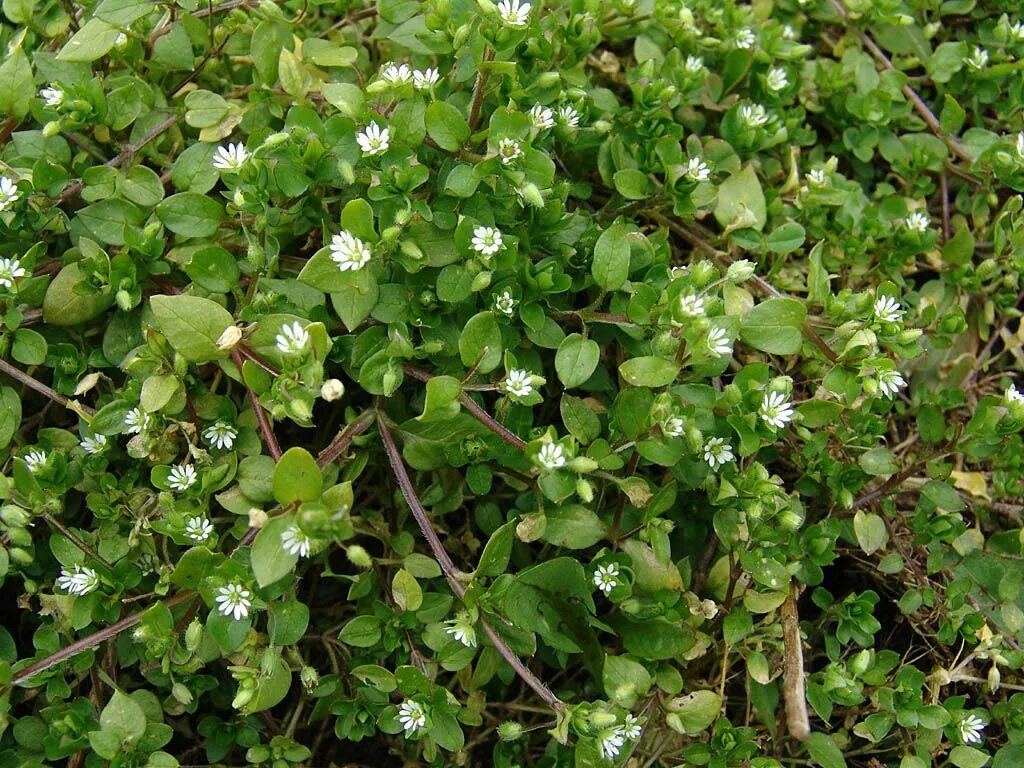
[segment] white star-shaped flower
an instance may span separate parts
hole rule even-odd
[[[101,434],[95,434],[81,438],[79,445],[87,454],[95,455],[103,452],[107,445],[107,437]]]
[[[965,744],[981,744],[983,741],[983,732],[986,724],[977,715],[971,714],[963,718],[958,727],[961,738]]]
[[[223,421],[217,421],[204,430],[203,435],[204,439],[211,445],[217,448],[225,450],[231,449],[238,434],[237,429],[232,425]]]
[[[61,106],[65,96],[63,90],[58,86],[51,84],[50,86],[42,88],[39,92],[39,96],[47,107],[56,108]]]
[[[299,354],[305,350],[309,342],[309,334],[298,321],[288,324],[284,324],[275,338],[278,350],[284,354],[289,355]]]
[[[99,585],[100,581],[97,572],[91,568],[75,564],[70,567],[65,567],[55,582],[58,587],[72,595],[83,596],[93,592]]]
[[[985,68],[989,61],[989,52],[985,49],[979,46],[975,46],[970,56],[965,59],[965,63],[971,68],[977,70],[981,70]]]
[[[148,414],[136,407],[131,409],[125,414],[124,421],[126,428],[126,433],[131,434],[139,434],[149,427],[150,418]]]
[[[874,303],[874,315],[880,321],[890,323],[901,322],[904,312],[899,303],[892,296],[879,296]]]
[[[367,156],[372,156],[384,153],[389,147],[389,141],[390,133],[388,127],[382,128],[375,123],[371,122],[360,132],[356,133],[356,140],[363,154]]]
[[[558,113],[559,119],[569,127],[575,128],[579,126],[580,116],[579,112],[573,107],[570,105],[564,105],[559,108]]]
[[[207,518],[200,516],[192,516],[187,519],[184,528],[186,537],[195,543],[200,544],[205,542],[214,534],[214,528],[211,522]]]
[[[1017,21],[1009,24],[1009,32],[1019,41],[1024,41],[1024,22]]]
[[[742,105],[740,112],[741,118],[745,125],[752,128],[762,126],[768,122],[768,116],[767,112],[761,104]]]
[[[769,90],[774,92],[778,92],[786,88],[788,84],[788,80],[786,72],[782,67],[772,67],[769,71],[766,77],[766,84]]]
[[[1020,404],[1024,404],[1024,394],[1018,391],[1015,386],[1011,384],[1005,391],[1004,396],[1005,402],[1009,405]]]
[[[507,289],[495,297],[494,303],[494,307],[496,311],[509,317],[513,316],[517,301],[512,295]]]
[[[631,714],[626,714],[622,726],[622,732],[626,739],[633,740],[638,739],[642,732],[638,718]]]
[[[701,296],[694,294],[681,294],[678,300],[678,305],[679,311],[683,316],[695,318],[704,316],[705,312],[704,300]]]
[[[500,19],[507,25],[513,27],[524,27],[528,24],[531,5],[529,2],[520,2],[520,0],[501,0],[498,4],[498,11]]]
[[[501,249],[503,241],[501,232],[495,228],[484,226],[479,226],[474,228],[471,244],[474,250],[479,253],[486,255],[494,255]]]
[[[399,714],[398,720],[402,727],[406,737],[410,736],[420,729],[424,728],[426,724],[426,713],[423,705],[410,699],[405,699],[398,708]]]
[[[537,457],[540,464],[547,469],[554,470],[561,468],[566,464],[566,458],[562,446],[556,443],[548,442],[543,445],[540,450]]]
[[[792,420],[794,413],[791,404],[783,394],[776,392],[767,392],[764,396],[760,409],[760,417],[766,423],[778,429],[784,428]]]
[[[549,107],[538,104],[532,107],[529,113],[532,122],[534,126],[540,129],[547,129],[553,127],[555,123],[554,112]]]
[[[789,40],[797,40],[799,37],[799,33],[790,25],[788,24],[783,26],[782,33],[783,38]]]
[[[606,729],[599,734],[598,738],[599,748],[603,757],[608,760],[614,760],[618,755],[625,741],[621,727],[616,726],[612,728]]]
[[[826,169],[813,169],[808,172],[808,180],[812,185],[821,187],[826,185],[828,181],[828,175]]]
[[[180,491],[184,491],[191,487],[197,481],[198,476],[196,471],[192,464],[172,466],[167,478],[167,484],[173,490]]]
[[[691,55],[686,58],[684,65],[684,70],[691,74],[696,74],[702,72],[705,68],[704,60],[700,57]]]
[[[446,634],[450,635],[457,641],[466,647],[472,648],[477,646],[477,641],[475,628],[467,612],[460,612],[455,619],[445,622],[449,625],[445,630]]]
[[[698,157],[693,157],[688,160],[686,174],[690,179],[700,182],[709,180],[712,171],[712,167],[709,163]]]
[[[709,352],[719,357],[730,356],[733,350],[732,345],[725,330],[719,327],[714,327],[709,330],[706,341]]]
[[[905,224],[908,230],[922,233],[928,230],[930,223],[930,218],[925,214],[919,211],[916,211],[905,219]]]
[[[214,156],[213,163],[213,167],[218,170],[230,172],[236,172],[241,169],[250,156],[243,143],[230,143],[226,146],[219,146]]]
[[[703,454],[704,460],[708,463],[712,470],[722,466],[734,460],[734,455],[731,446],[722,438],[718,437],[708,438],[703,447]]]
[[[661,429],[664,435],[671,438],[675,438],[683,435],[685,430],[685,425],[683,419],[676,416],[665,419],[661,424]]]
[[[252,606],[251,593],[242,583],[235,581],[217,589],[215,600],[219,614],[238,620],[247,617]]]
[[[887,370],[879,373],[877,377],[878,386],[884,396],[891,399],[906,385],[906,381],[900,372],[895,370]]]
[[[26,271],[21,265],[20,260],[12,258],[0,258],[0,287],[8,288],[12,288],[16,280],[26,275]]]
[[[413,72],[413,79],[414,87],[418,90],[426,91],[433,87],[440,79],[440,74],[438,68],[428,68],[422,71],[418,70]]]
[[[502,163],[506,165],[512,163],[523,155],[522,148],[517,140],[505,137],[499,140],[498,153]]]
[[[617,564],[612,563],[596,568],[593,577],[593,582],[596,588],[607,596],[618,584],[619,569]]]
[[[381,78],[395,87],[407,84],[413,81],[413,72],[405,63],[399,64],[388,63],[381,71]]]
[[[308,557],[311,551],[312,541],[294,522],[281,533],[281,539],[282,547],[290,554],[300,557]]]
[[[503,383],[504,388],[507,393],[516,397],[526,397],[533,393],[532,379],[532,375],[528,370],[510,369]]]
[[[750,49],[754,44],[756,39],[753,31],[749,29],[745,28],[738,31],[735,40],[736,47],[740,49]]]
[[[363,268],[371,259],[371,250],[363,241],[343,230],[333,236],[329,247],[331,258],[342,272],[347,271],[357,271]]]
[[[48,458],[46,452],[42,450],[32,450],[25,454],[22,458],[28,470],[31,474],[36,474],[45,464]]]
[[[0,176],[0,211],[4,210],[12,205],[21,197],[13,180],[5,176]]]

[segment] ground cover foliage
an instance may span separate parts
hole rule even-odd
[[[1005,768],[1024,765],[1024,538],[1022,528],[1021,268],[1024,264],[1024,25],[1017,0],[649,0],[305,1],[3,0],[0,21],[0,393],[0,768],[51,766],[614,766]]]

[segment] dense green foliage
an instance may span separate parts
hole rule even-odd
[[[0,507],[0,768],[348,765],[915,768],[1024,766],[1024,397],[1013,384],[1024,360],[1020,315],[1024,245],[1024,23],[1019,0],[596,0],[299,1],[3,0],[0,33]]]

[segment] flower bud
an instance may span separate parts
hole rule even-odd
[[[10,558],[18,565],[28,565],[32,563],[34,559],[33,555],[25,549],[18,547],[12,547],[9,551]]]
[[[61,129],[60,121],[50,121],[45,124],[43,130],[43,136],[46,138],[50,138],[59,134]]]
[[[497,730],[499,738],[503,741],[514,741],[519,739],[522,735],[523,731],[522,727],[519,723],[511,721],[507,721],[500,724]]]
[[[259,508],[253,507],[248,510],[249,524],[250,527],[260,529],[267,523],[269,517],[265,511]]]
[[[242,339],[242,330],[235,325],[231,325],[222,332],[217,341],[218,349],[222,351],[229,351],[235,347]]]
[[[755,265],[749,260],[743,259],[735,262],[729,266],[725,277],[731,282],[737,284],[741,283],[749,279],[755,273]]]
[[[993,663],[988,673],[987,678],[988,685],[990,692],[995,693],[997,692],[1000,686],[1001,678],[1001,674],[997,665]]]
[[[609,712],[599,711],[595,711],[590,714],[589,719],[590,724],[597,730],[613,727],[617,724],[618,720],[617,716]]]
[[[540,89],[549,88],[558,85],[561,80],[561,74],[557,71],[549,71],[543,73],[537,78],[536,82]]]
[[[26,510],[14,505],[5,505],[0,511],[0,518],[7,526],[16,527],[24,527],[28,523],[30,516]]]
[[[272,647],[267,647],[261,655],[261,662],[260,667],[261,675],[265,677],[269,677],[275,672],[280,655],[278,651]]]
[[[605,120],[596,120],[592,125],[593,129],[597,132],[601,134],[607,134],[612,130],[613,126],[609,121]]]
[[[308,666],[303,666],[300,671],[300,679],[303,685],[308,692],[311,692],[318,687],[320,679],[317,670]]]
[[[262,145],[268,148],[272,148],[282,144],[290,140],[290,134],[283,132],[278,132],[267,136]]]
[[[232,702],[232,707],[236,709],[240,710],[254,698],[256,691],[255,687],[245,685],[251,681],[245,680],[240,685],[235,697]]]
[[[595,471],[599,468],[599,464],[595,461],[587,457],[577,457],[571,460],[570,465],[573,471],[583,474]]]
[[[190,690],[183,684],[179,682],[175,682],[172,686],[171,693],[172,697],[184,706],[188,706],[193,701],[193,696]]]
[[[115,300],[118,306],[121,310],[126,312],[132,310],[132,299],[130,293],[122,288],[115,293]]]
[[[585,478],[578,478],[576,484],[576,492],[580,499],[585,503],[590,503],[594,497],[592,485]]]
[[[235,206],[240,208],[244,206],[245,202],[245,196],[243,192],[240,188],[235,188],[233,195],[232,200]]]
[[[197,619],[193,619],[186,630],[185,635],[185,645],[188,650],[194,652],[199,646],[201,642],[203,633],[203,624]]]
[[[332,402],[341,398],[345,392],[344,384],[337,378],[332,378],[325,381],[321,387],[321,398],[328,402]]]
[[[471,292],[479,292],[484,290],[491,284],[492,272],[484,270],[477,274],[474,278],[471,285]]]
[[[351,545],[346,548],[346,555],[350,562],[357,567],[367,569],[372,566],[372,559],[368,552],[360,545]]]
[[[531,182],[527,182],[520,187],[518,191],[523,200],[530,205],[536,208],[544,208],[544,199],[537,185]]]

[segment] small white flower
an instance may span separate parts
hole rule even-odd
[[[540,464],[547,469],[552,470],[558,469],[562,467],[566,464],[566,460],[562,446],[556,443],[548,442],[541,447],[537,458]]]
[[[389,63],[381,70],[381,78],[393,86],[399,86],[407,84],[413,81],[414,74],[407,65],[403,63],[399,65]]]
[[[477,252],[486,255],[494,255],[501,249],[503,240],[501,232],[495,228],[483,226],[474,227],[473,236],[471,242],[473,249]]]
[[[418,70],[413,72],[413,81],[415,89],[426,91],[435,85],[440,80],[440,74],[438,68],[428,68],[422,71]]]
[[[899,390],[906,386],[906,381],[900,372],[895,370],[887,370],[879,373],[877,379],[878,386],[884,396],[891,399],[897,394]]]
[[[13,180],[5,176],[0,176],[0,211],[4,210],[18,200],[20,195]]]
[[[336,378],[330,378],[323,382],[320,393],[321,398],[328,402],[332,402],[341,398],[345,392],[345,388],[343,382]]]
[[[552,109],[543,105],[537,104],[532,107],[529,113],[532,122],[534,126],[540,129],[547,129],[553,127],[555,123],[554,113]]]
[[[16,280],[22,277],[26,274],[26,270],[21,266],[20,260],[11,258],[0,258],[0,287],[9,288],[13,287]],[[0,204],[0,210],[2,210],[2,204]]]
[[[712,470],[722,466],[734,460],[734,455],[731,446],[722,438],[718,437],[714,437],[707,440],[703,447],[703,454],[704,460],[708,463]]]
[[[208,443],[217,448],[227,450],[231,449],[238,434],[237,429],[229,423],[222,421],[218,421],[208,427],[203,433],[203,437]]]
[[[186,464],[181,466],[177,465],[171,468],[167,478],[167,484],[173,490],[180,491],[184,491],[191,487],[197,480],[198,476],[196,471],[192,464]]]
[[[792,26],[787,24],[783,27],[782,31],[782,35],[784,39],[791,40],[796,40],[799,38],[799,34]]]
[[[689,272],[687,265],[681,265],[679,266],[674,266],[670,268],[670,275],[673,280],[686,276]]]
[[[769,71],[766,77],[766,84],[769,90],[776,92],[780,91],[787,87],[788,81],[786,71],[780,67],[772,67]]]
[[[199,544],[208,540],[214,534],[214,528],[211,522],[203,516],[192,516],[187,519],[184,528],[186,537],[195,543]]]
[[[39,91],[39,95],[43,100],[45,106],[55,108],[60,107],[64,99],[64,92],[59,86],[52,85],[43,88]]]
[[[422,704],[407,698],[399,707],[399,721],[407,737],[426,725],[426,713]]]
[[[290,324],[286,324],[281,327],[280,332],[276,336],[276,344],[279,351],[288,355],[298,354],[304,351],[309,342],[309,334],[297,320]]]
[[[718,327],[714,327],[709,330],[706,341],[709,352],[719,357],[730,356],[732,353],[732,345],[728,338],[726,331],[722,328]]]
[[[977,70],[983,70],[988,63],[989,59],[989,54],[987,50],[979,46],[975,46],[971,55],[965,59],[965,63],[971,68]]]
[[[765,125],[768,121],[768,115],[764,107],[759,104],[753,104],[751,105],[742,105],[740,112],[741,118],[745,125],[752,128]]]
[[[622,733],[626,739],[633,740],[638,739],[642,732],[642,730],[639,724],[639,719],[635,716],[631,714],[626,714],[624,718],[622,729]]]
[[[235,581],[217,589],[217,595],[214,600],[221,615],[233,617],[236,621],[247,617],[252,606],[251,593],[242,583]]]
[[[1017,135],[1016,146],[1016,151],[1019,157],[1024,161],[1024,131],[1022,131]]]
[[[61,574],[56,581],[57,586],[72,595],[81,596],[89,594],[99,586],[100,581],[97,572],[91,568],[75,564],[69,568],[62,569]]]
[[[310,553],[312,545],[312,540],[297,525],[293,523],[281,533],[281,540],[284,550],[290,554],[300,557],[308,557]]]
[[[686,174],[690,179],[700,182],[709,180],[712,171],[712,167],[709,163],[698,157],[694,157],[689,159],[687,166]]]
[[[494,304],[495,310],[511,318],[514,313],[514,308],[517,301],[506,288],[502,293],[495,297]]]
[[[139,434],[149,427],[150,416],[137,407],[131,409],[125,414],[124,421],[126,428],[126,433],[131,434]]]
[[[676,416],[665,419],[661,424],[661,429],[664,435],[671,438],[681,437],[685,430],[685,425],[683,419]]]
[[[678,307],[679,311],[683,316],[695,318],[704,316],[705,312],[704,299],[698,295],[694,294],[681,294],[678,300]]]
[[[1011,384],[1005,391],[1004,398],[1008,405],[1020,404],[1024,404],[1024,394],[1018,391],[1015,386]]]
[[[460,612],[454,619],[446,623],[450,625],[446,628],[445,632],[466,647],[472,648],[477,646],[477,641],[475,629],[473,623],[470,619],[469,614],[465,612]]]
[[[503,385],[507,393],[516,397],[526,397],[533,393],[532,379],[532,375],[528,370],[510,369],[504,381]]]
[[[331,258],[342,272],[347,271],[357,271],[363,268],[371,259],[371,250],[363,241],[343,230],[333,236],[329,247]]]
[[[124,32],[120,32],[115,38],[114,42],[115,46],[119,48],[123,48],[128,42],[128,37]]]
[[[225,147],[220,145],[215,154],[213,162],[213,167],[219,170],[232,172],[236,172],[243,166],[250,156],[243,143],[230,143]]]
[[[963,718],[959,725],[959,731],[961,738],[965,744],[981,744],[983,741],[983,732],[986,724],[977,715],[971,714]]]
[[[593,582],[596,588],[602,592],[607,596],[618,584],[619,569],[617,564],[612,563],[603,566],[599,566],[595,571],[593,577]]]
[[[691,74],[696,74],[702,72],[705,68],[704,60],[700,57],[691,55],[686,58],[684,65],[684,70]]]
[[[825,186],[828,182],[828,175],[826,169],[813,169],[808,172],[808,181],[815,186]]]
[[[612,760],[618,756],[621,748],[625,742],[625,738],[620,726],[603,730],[598,736],[600,752],[605,759]]]
[[[22,457],[28,471],[32,474],[37,473],[45,464],[48,458],[45,452],[41,450],[32,450]]]
[[[905,224],[908,230],[924,233],[929,228],[930,222],[930,218],[925,214],[919,211],[916,211],[905,219]]]
[[[874,313],[876,318],[883,322],[892,323],[901,322],[904,312],[899,303],[893,297],[887,296],[882,296],[877,298],[874,304]]]
[[[740,49],[750,49],[754,44],[756,39],[753,31],[749,29],[744,28],[737,33],[735,41],[736,47]]]
[[[578,127],[580,119],[579,112],[573,107],[569,105],[564,105],[559,108],[558,113],[559,119],[567,125],[573,128]]]
[[[363,131],[356,134],[356,139],[364,155],[371,156],[377,155],[386,152],[389,147],[389,139],[390,133],[387,127],[383,128],[372,122],[367,125]]]
[[[501,20],[507,25],[513,27],[524,27],[528,24],[531,5],[528,1],[521,4],[520,0],[501,0],[498,4],[498,10]]]
[[[777,392],[767,392],[764,396],[760,409],[760,417],[767,424],[780,429],[785,427],[793,418],[793,409],[785,395]]]
[[[83,437],[78,445],[89,454],[94,455],[101,453],[105,450],[107,443],[107,437],[101,434],[94,434],[94,435]]]
[[[1010,24],[1009,29],[1010,33],[1020,41],[1024,41],[1024,22],[1018,21]]]
[[[498,153],[502,163],[506,165],[511,163],[522,156],[523,152],[519,142],[514,139],[505,137],[499,140]]]

